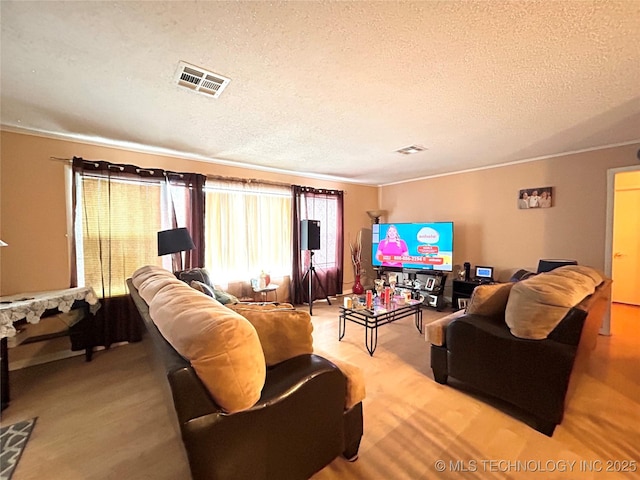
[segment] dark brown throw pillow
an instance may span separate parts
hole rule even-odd
[[[185,283],[190,284],[192,280],[196,280],[210,286],[214,285],[213,284],[207,269],[203,268],[193,268],[191,269],[183,270],[175,273],[176,277],[180,280],[184,281]]]

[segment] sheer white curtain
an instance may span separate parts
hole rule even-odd
[[[262,270],[274,277],[282,277],[291,274],[291,196],[290,187],[232,180],[207,179],[205,190],[205,236],[206,240],[205,265],[216,282],[222,284],[238,281],[246,281],[259,275]]]

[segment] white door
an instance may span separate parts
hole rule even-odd
[[[613,235],[612,276],[613,280],[612,291],[612,300],[616,302],[636,305],[640,305],[640,172],[616,173],[615,182],[614,218]]]

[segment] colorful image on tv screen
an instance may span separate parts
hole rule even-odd
[[[433,222],[431,223],[401,223],[373,224],[372,229],[372,262],[373,266],[401,268],[408,269],[453,271],[453,222]]]

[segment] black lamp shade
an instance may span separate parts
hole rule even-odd
[[[158,232],[157,236],[158,240],[158,256],[160,256],[194,249],[195,246],[189,233],[186,228],[177,228]]]
[[[541,273],[548,272],[556,268],[569,265],[576,265],[578,264],[576,260],[562,259],[541,259],[539,261],[537,273]]]

